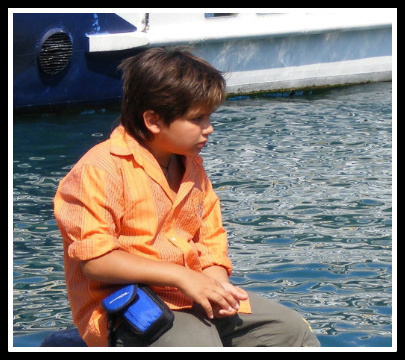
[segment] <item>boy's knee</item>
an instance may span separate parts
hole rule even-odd
[[[308,323],[299,313],[292,309],[272,300],[263,298],[254,294],[250,294],[252,305],[252,321],[262,325],[258,327],[250,334],[255,336],[260,346],[299,347],[306,347],[321,346]]]
[[[303,328],[301,332],[301,338],[302,336],[301,345],[299,346],[306,347],[320,347],[320,343],[318,339],[313,332],[312,328],[311,327],[307,321],[303,318],[301,318],[302,322],[304,323]]]
[[[291,309],[285,310],[284,316],[281,322],[279,331],[280,339],[280,346],[307,347],[319,347],[320,344],[317,338],[313,333],[312,329],[307,321],[298,313]]]

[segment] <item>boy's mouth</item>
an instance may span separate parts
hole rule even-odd
[[[201,148],[205,147],[207,143],[207,139],[206,141],[201,142],[196,145],[200,148]]]

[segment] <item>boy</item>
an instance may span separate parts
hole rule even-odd
[[[230,284],[231,264],[227,254],[227,237],[222,225],[219,201],[205,172],[199,154],[213,130],[209,117],[225,99],[225,82],[220,72],[203,60],[184,50],[152,48],[123,61],[119,68],[123,71],[124,88],[120,124],[112,133],[110,138],[89,150],[60,183],[54,200],[56,220],[63,236],[66,283],[74,321],[88,346],[108,346],[108,316],[100,304],[103,299],[124,284],[145,283],[175,312],[173,327],[151,344],[146,344],[134,335],[124,322],[115,331],[116,346],[319,346],[319,342],[306,324],[296,312],[274,302],[247,292]]]

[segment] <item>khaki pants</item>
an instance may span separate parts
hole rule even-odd
[[[163,347],[251,347],[259,346],[273,347],[316,347],[321,345],[307,323],[297,312],[274,301],[259,296],[250,292],[249,296],[252,310],[252,314],[239,314],[232,317],[210,320],[205,315],[201,307],[197,305],[191,309],[183,311],[174,311],[175,317],[173,327],[152,344],[148,345],[138,339],[125,324],[121,324],[116,331],[116,347],[138,347],[142,346]]]

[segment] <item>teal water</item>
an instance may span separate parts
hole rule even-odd
[[[301,312],[311,325],[324,347],[392,347],[392,83],[378,83],[319,91],[296,97],[265,97],[241,100],[229,100],[211,117],[215,131],[203,153],[204,163],[222,203],[224,224],[229,234],[230,254],[234,267],[232,281],[244,288],[274,299]],[[52,199],[59,181],[87,149],[108,137],[118,113],[117,108],[77,114],[15,118],[13,128],[13,336],[20,336],[17,347],[37,343],[44,333],[72,326],[65,288],[61,239],[52,213]]]

